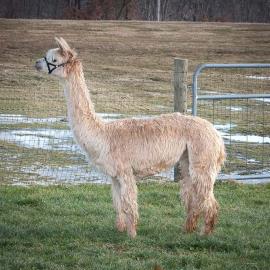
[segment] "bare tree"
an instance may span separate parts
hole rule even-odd
[[[157,21],[160,21],[160,9],[161,7],[160,8],[161,2],[160,1],[162,0],[157,0]]]
[[[132,0],[120,0],[119,2],[118,0],[118,4],[117,6],[121,5],[120,6],[119,10],[118,8],[117,10],[116,19],[118,20],[124,17],[126,19],[127,19],[128,15],[128,6]],[[124,16],[123,15],[124,11],[126,11]]]
[[[124,19],[163,20],[191,20],[198,21],[207,20],[211,21],[270,22],[270,0],[202,0],[0,0],[0,17],[15,18],[58,18],[81,19]]]

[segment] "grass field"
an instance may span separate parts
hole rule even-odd
[[[221,206],[219,221],[215,233],[208,237],[199,236],[198,233],[190,235],[183,233],[184,211],[178,200],[178,184],[148,184],[144,183],[139,185],[140,222],[137,239],[131,240],[124,234],[118,233],[114,228],[114,214],[111,201],[109,185],[92,185],[20,188],[0,185],[0,269],[6,270],[53,269],[105,269],[152,270],[156,264],[160,266],[165,270],[180,269],[223,269],[268,270],[270,263],[270,215],[269,211],[270,193],[270,186],[259,185],[255,186],[224,183],[216,185],[216,196]]]
[[[10,20],[0,19],[0,65],[1,101],[0,112],[6,113],[15,107],[18,113],[37,116],[47,116],[58,111],[62,112],[64,108],[62,89],[56,81],[47,76],[42,76],[35,71],[33,67],[36,60],[42,57],[47,50],[55,46],[54,36],[62,36],[76,48],[83,62],[85,74],[97,111],[106,112],[138,113],[142,114],[157,113],[171,111],[173,107],[171,85],[173,62],[174,57],[185,58],[189,60],[189,86],[191,82],[191,76],[196,66],[201,63],[212,62],[216,63],[241,62],[269,62],[270,24],[197,23],[183,22],[168,22],[164,23],[146,22],[114,22],[35,20]]]

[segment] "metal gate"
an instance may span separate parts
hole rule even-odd
[[[192,114],[200,116],[207,119],[212,122],[219,131],[223,137],[226,145],[227,155],[227,161],[225,167],[219,177],[219,179],[234,179],[238,180],[251,179],[270,179],[270,64],[204,64],[197,67],[193,75],[192,90]]]

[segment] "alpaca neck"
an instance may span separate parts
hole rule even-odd
[[[72,126],[78,124],[80,125],[84,123],[85,120],[90,121],[92,124],[100,122],[97,117],[95,113],[94,106],[90,98],[90,95],[85,81],[84,76],[81,65],[78,61],[75,67],[69,74],[66,81],[66,85],[65,92],[67,100],[68,106],[68,113],[69,121],[71,122]]]
[[[91,100],[89,92],[85,82],[84,76],[81,64],[79,60],[74,67],[68,75],[66,80],[65,91],[67,102],[68,118],[76,140],[83,149],[93,158],[99,154],[99,146],[103,137],[104,124],[98,116],[96,115],[93,104]]]

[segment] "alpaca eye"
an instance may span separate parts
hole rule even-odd
[[[54,58],[53,62],[57,62],[56,58],[55,60]]]

